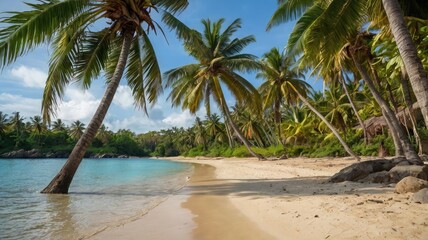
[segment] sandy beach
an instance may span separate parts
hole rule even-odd
[[[170,197],[147,214],[132,222],[102,231],[89,239],[398,239],[428,239],[428,205],[410,203],[410,194],[394,194],[394,185],[374,184],[348,182],[338,183],[327,183],[328,177],[355,161],[348,158],[334,158],[314,159],[298,158],[274,161],[258,161],[254,159],[221,159],[193,158],[189,159],[178,157],[170,160],[194,163],[194,172],[185,188]]]

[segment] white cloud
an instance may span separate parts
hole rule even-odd
[[[134,102],[134,98],[133,98],[131,90],[129,87],[130,86],[120,85],[118,88],[114,98],[113,103],[119,106],[124,109],[126,109],[132,107]]]
[[[106,126],[113,131],[116,131],[120,129],[130,129],[135,132],[138,133],[144,133],[150,131],[164,129],[168,128],[169,126],[165,124],[161,121],[158,121],[150,119],[144,116],[137,116],[135,115],[128,118],[120,119],[115,120],[111,121],[107,119],[105,122]]]
[[[90,92],[71,87],[68,87],[65,93],[65,100],[59,104],[57,113],[57,117],[64,120],[73,121],[79,120],[87,123],[91,119],[97,108],[101,100],[94,97]]]
[[[27,98],[20,95],[15,95],[7,93],[1,93],[0,96],[0,111],[2,111],[7,114],[11,114],[13,112],[20,112],[22,116],[27,117],[38,115],[40,115],[41,104],[41,100],[39,99]]]
[[[47,74],[35,68],[30,68],[25,66],[21,66],[17,68],[13,68],[11,71],[11,75],[17,78],[23,85],[23,86],[33,88],[44,88],[45,82],[47,78]]]
[[[189,127],[194,123],[195,117],[195,116],[191,114],[187,109],[186,111],[185,111],[178,113],[173,113],[168,116],[161,121],[166,124],[167,124],[172,127],[172,126],[179,127],[185,127],[183,128]]]

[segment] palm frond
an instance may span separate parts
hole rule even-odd
[[[148,114],[146,104],[145,88],[144,77],[144,71],[142,63],[142,56],[141,52],[142,46],[141,47],[139,36],[135,35],[133,40],[131,49],[128,58],[128,62],[126,70],[126,76],[130,89],[132,89],[132,93],[134,97],[135,103],[138,107],[142,108],[146,114]]]
[[[75,72],[77,80],[85,90],[89,88],[94,78],[98,77],[101,72],[105,67],[108,57],[109,50],[111,46],[111,41],[112,37],[115,37],[115,34],[111,32],[109,28],[106,28],[98,32],[91,32],[87,33],[85,37],[84,42],[79,53],[75,67]]]
[[[144,75],[146,79],[145,82],[145,86],[146,96],[148,96],[148,101],[153,105],[156,101],[158,96],[163,92],[162,83],[162,76],[154,48],[150,40],[144,31],[141,37],[142,45],[142,66],[144,70]]]
[[[175,13],[183,11],[188,5],[188,0],[154,0],[152,1],[154,5],[159,7],[166,11],[173,13]]]
[[[267,30],[282,23],[294,20],[300,17],[306,10],[308,8],[313,5],[316,1],[317,0],[281,0],[277,2],[280,4],[280,5],[271,18],[267,26]]]
[[[84,37],[84,30],[92,21],[93,12],[85,12],[69,23],[66,27],[61,30],[52,43],[53,49],[53,53],[49,63],[49,71],[45,86],[42,102],[42,114],[44,122],[50,123],[51,115],[55,115],[55,110],[57,106],[57,100],[62,98],[66,85],[70,82],[74,75],[74,66],[82,44],[82,40]]]
[[[0,30],[0,67],[3,67],[13,62],[19,57],[38,46],[51,40],[57,31],[65,26],[74,18],[90,7],[90,0],[66,0],[62,1],[50,0],[45,1],[42,1],[38,4],[26,4],[32,8],[32,10],[20,12],[9,12],[10,16],[3,19],[0,23],[6,25],[7,27]]]

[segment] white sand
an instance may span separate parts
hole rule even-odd
[[[98,239],[139,239],[217,239],[243,239],[243,232],[248,232],[252,239],[397,239],[428,239],[428,205],[416,204],[409,201],[410,194],[394,194],[393,185],[367,184],[348,182],[334,184],[326,182],[329,177],[347,165],[352,164],[353,160],[343,158],[325,159],[309,159],[299,158],[276,161],[267,161],[261,162],[254,159],[193,159],[171,158],[175,160],[207,164],[215,167],[215,176],[208,176],[202,181],[192,179],[193,183],[188,189],[192,195],[188,198],[175,196],[167,201],[182,201],[181,209],[177,209],[180,204],[172,204],[176,209],[166,208],[168,218],[155,211],[164,208],[162,204],[137,221],[116,229],[105,231],[95,237]],[[153,222],[162,222],[149,238],[143,238],[145,229]],[[183,211],[187,214],[178,214],[175,220],[175,227],[168,224],[169,217],[176,211]],[[173,230],[178,228],[183,231],[175,231],[174,238],[163,238],[160,232]],[[226,228],[219,230],[217,215],[223,216]],[[130,238],[129,231],[139,237]],[[216,211],[209,207],[215,206]],[[250,229],[257,229],[251,233]]]

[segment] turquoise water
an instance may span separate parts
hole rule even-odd
[[[69,195],[47,195],[39,193],[50,181],[63,165],[66,159],[9,159],[0,161],[0,239],[78,239],[89,236],[106,228],[116,226],[142,215],[165,199],[170,194],[185,186],[186,176],[190,174],[192,165],[167,161],[148,159],[85,159],[80,166],[71,185]]]

